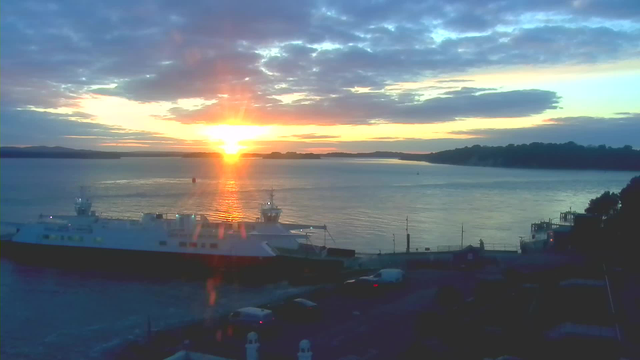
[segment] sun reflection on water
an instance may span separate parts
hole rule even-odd
[[[243,216],[243,211],[242,206],[239,200],[237,183],[235,179],[225,179],[220,184],[219,198],[218,202],[219,206],[219,211],[221,215],[221,220],[225,221],[234,222],[240,221]]]

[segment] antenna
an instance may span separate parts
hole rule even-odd
[[[464,232],[464,226],[462,222],[461,231],[461,251],[463,248],[463,240],[465,230]]]

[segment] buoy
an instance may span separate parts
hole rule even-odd
[[[196,179],[194,176],[192,179],[192,183],[196,183]]]

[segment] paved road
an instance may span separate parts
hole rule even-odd
[[[391,290],[383,294],[369,297],[356,297],[342,294],[338,291],[329,291],[309,297],[323,308],[324,316],[320,321],[310,324],[284,323],[276,335],[260,338],[260,359],[296,359],[299,341],[306,339],[310,341],[314,359],[386,359],[395,358],[411,346],[416,341],[414,328],[417,314],[432,307],[434,296],[438,287],[444,285],[453,285],[469,295],[476,276],[471,272],[442,271],[434,270],[419,270],[408,273],[409,281],[405,287]],[[213,337],[192,340],[191,350],[241,359],[245,357],[245,337],[230,338],[223,335],[220,342]]]

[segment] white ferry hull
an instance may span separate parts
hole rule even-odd
[[[78,247],[28,243],[9,241],[2,241],[2,256],[11,258],[22,263],[46,266],[104,270],[115,270],[129,272],[168,274],[173,273],[177,275],[190,274],[199,274],[206,275],[229,270],[236,271],[254,269],[277,268],[278,257],[233,256],[191,253],[181,253],[101,248]]]

